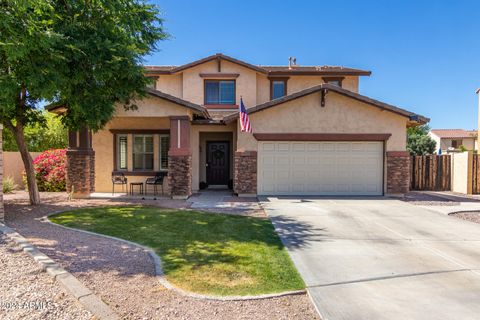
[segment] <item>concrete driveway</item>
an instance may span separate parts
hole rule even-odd
[[[287,247],[294,262],[306,283],[311,297],[324,320],[353,319],[480,319],[480,225],[454,218],[397,200],[385,198],[324,199],[320,198],[266,198],[261,202]]]

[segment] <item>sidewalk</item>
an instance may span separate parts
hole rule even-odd
[[[236,196],[229,190],[204,190],[191,196],[187,201],[191,204],[190,208],[195,209],[201,209],[209,211],[213,211],[227,213],[247,215],[265,216],[265,214],[260,206],[256,197],[246,198]]]

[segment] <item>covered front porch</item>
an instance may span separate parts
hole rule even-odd
[[[85,129],[69,133],[69,148],[67,154],[67,191],[77,198],[116,198],[133,199],[170,197],[176,199],[186,199],[200,190],[209,189],[232,189],[234,168],[234,151],[236,147],[236,124],[199,124],[188,116],[171,116],[169,117],[118,117],[109,122],[105,129],[95,133]]]

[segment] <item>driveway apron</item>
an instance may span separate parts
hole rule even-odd
[[[480,225],[445,215],[400,201],[386,198],[278,198],[270,197],[262,199],[262,204],[285,244],[294,262],[305,281],[310,295],[323,319],[480,319]]]

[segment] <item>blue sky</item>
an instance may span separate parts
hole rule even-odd
[[[339,65],[371,70],[373,75],[360,79],[360,92],[373,98],[408,109],[431,118],[431,128],[459,128],[472,129],[477,127],[477,98],[475,91],[480,85],[480,1],[406,1],[259,1],[208,1],[156,0],[164,15],[166,29],[172,35],[170,40],[159,43],[159,51],[146,59],[146,64],[173,65],[186,63],[219,52],[254,64],[275,65],[287,65],[289,56],[295,56],[299,65]]]

